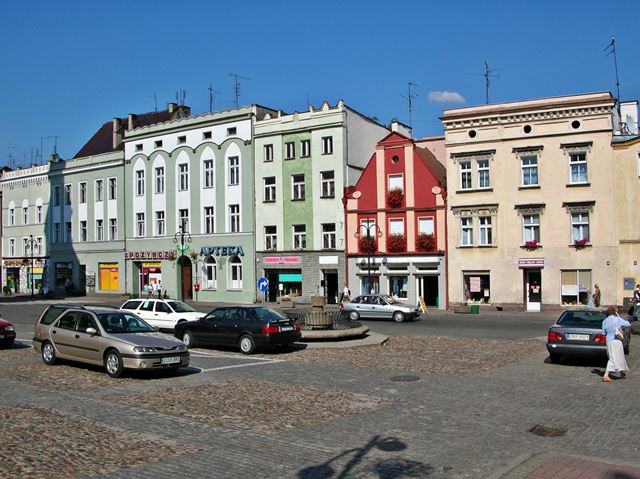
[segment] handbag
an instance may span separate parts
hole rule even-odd
[[[618,326],[615,330],[615,335],[616,339],[623,340],[624,336],[624,334],[623,330],[619,327]]]

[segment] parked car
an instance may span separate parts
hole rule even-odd
[[[570,309],[563,312],[555,323],[549,328],[546,346],[549,353],[550,361],[554,363],[559,362],[562,356],[575,356],[601,358],[607,358],[606,338],[602,333],[602,323],[607,316],[606,311],[602,310],[582,309]],[[623,346],[625,354],[629,354],[630,340],[630,328],[624,328]]]
[[[301,334],[301,326],[273,309],[257,306],[233,306],[216,308],[199,320],[180,323],[176,325],[174,332],[175,337],[181,339],[187,347],[193,347],[199,345],[226,346],[238,346],[243,354],[251,354],[260,348],[286,349],[290,343],[300,340]]]
[[[0,318],[0,346],[5,347],[10,347],[14,343],[16,335],[15,329],[13,325],[9,322]]]
[[[189,305],[181,301],[173,300],[151,299],[141,299],[129,300],[122,305],[121,309],[133,312],[152,326],[161,329],[173,330],[176,324],[180,322],[196,320],[207,315],[205,313],[197,311]]]
[[[422,310],[417,306],[398,301],[391,296],[385,295],[359,295],[350,302],[342,303],[343,312],[349,316],[351,320],[357,320],[360,318],[387,319],[392,319],[397,322],[402,322],[406,320],[415,318],[420,316]]]
[[[53,305],[45,310],[36,323],[34,332],[33,347],[41,353],[43,361],[48,365],[54,365],[58,359],[64,359],[104,366],[108,375],[112,377],[119,377],[125,369],[175,369],[188,366],[190,358],[187,348],[183,343],[167,335],[157,332],[147,323],[132,313],[114,308],[101,307]]]

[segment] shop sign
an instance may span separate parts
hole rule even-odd
[[[167,250],[163,251],[138,251],[134,252],[128,251],[124,252],[124,259],[134,260],[155,259],[169,259],[170,255],[173,251]]]
[[[263,257],[263,264],[300,264],[301,260],[300,256],[269,256],[267,257]]]
[[[25,266],[31,268],[31,259],[19,259],[17,260],[4,260],[3,263],[5,267],[18,267]],[[48,264],[42,260],[34,259],[33,263],[34,267],[43,268]]]
[[[518,262],[518,267],[521,268],[543,268],[544,266],[544,258],[533,258],[529,259],[519,259]]]
[[[233,256],[237,255],[240,256],[244,256],[244,251],[242,246],[205,246],[207,247],[202,247],[200,252],[202,256],[206,256],[210,255],[215,256]]]

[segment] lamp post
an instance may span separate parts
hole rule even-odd
[[[188,244],[192,241],[190,233],[185,229],[186,220],[183,219],[179,227],[179,231],[175,233],[173,240],[174,243],[179,244],[175,247],[180,253],[183,257],[190,248]],[[183,291],[183,283],[184,281],[182,267],[184,266],[180,263],[180,273],[181,295]],[[180,261],[180,258],[177,260]]]
[[[361,238],[366,239],[367,267],[367,283],[370,290],[371,288],[371,259],[377,247],[377,238],[382,237],[382,231],[375,222],[376,221],[369,220],[360,224],[360,230],[356,232],[354,236],[360,240]],[[374,238],[371,232],[375,232],[375,243],[373,242]],[[370,291],[365,291],[365,294],[370,294]],[[363,237],[362,233],[366,233]]]
[[[31,262],[30,278],[31,284],[31,295],[33,298],[34,294],[34,244],[36,240],[35,241],[32,234],[31,234],[28,241],[30,246]]]

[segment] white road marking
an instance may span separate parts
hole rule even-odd
[[[266,362],[283,361],[281,360],[267,358],[249,357],[237,355],[218,353],[210,353],[203,351],[189,350],[191,357],[214,358],[222,358],[248,360],[262,361]]]
[[[16,341],[32,343],[33,341],[30,339],[24,339],[16,338]]]
[[[211,368],[205,369],[198,368],[200,373],[204,373],[213,371],[217,371],[234,368],[240,368],[244,367],[264,365],[274,363],[285,362],[282,360],[269,360],[269,362],[258,362],[242,364],[225,366],[215,368]]]

